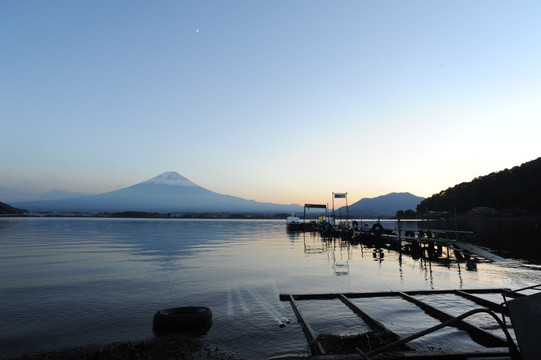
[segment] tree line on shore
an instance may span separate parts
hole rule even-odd
[[[494,215],[519,216],[537,214],[541,213],[541,158],[539,158],[515,167],[475,178],[471,181],[462,183],[442,191],[425,199],[416,208],[418,215],[427,214],[431,212],[445,212],[451,214],[455,213],[466,215]]]
[[[16,208],[9,205],[5,203],[1,202],[0,203],[0,215],[17,215],[22,214],[26,212],[26,210]]]

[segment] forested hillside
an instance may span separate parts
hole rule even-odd
[[[1,202],[0,203],[0,214],[20,214],[25,212],[25,210],[15,208],[5,203]]]
[[[444,211],[462,213],[507,213],[515,215],[537,213],[541,212],[541,158],[534,160],[515,167],[476,178],[470,182],[462,183],[432,196],[422,201],[417,207],[417,212],[424,215],[428,211]]]

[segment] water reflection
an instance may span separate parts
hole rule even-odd
[[[472,231],[475,235],[475,241],[479,244],[490,248],[496,251],[505,257],[519,259],[523,259],[536,264],[541,264],[541,242],[538,241],[541,222],[541,216],[524,216],[526,217],[492,218],[477,217],[473,218],[448,218],[426,221],[417,221],[416,225],[423,228],[428,227],[434,229],[447,229],[451,228],[468,231]]]
[[[459,288],[464,285],[463,272],[477,272],[477,267],[468,266],[468,259],[459,251],[452,250],[441,244],[424,244],[406,243],[402,247],[394,243],[386,243],[382,241],[362,241],[357,238],[345,239],[338,237],[331,237],[323,236],[316,232],[298,232],[287,234],[292,241],[302,241],[303,253],[308,257],[325,257],[332,270],[333,276],[340,277],[349,276],[356,258],[367,259],[371,258],[380,270],[389,255],[388,261],[396,260],[398,271],[398,277],[402,282],[405,278],[404,266],[411,267],[413,263],[419,269],[424,280],[430,289],[436,288],[435,283],[434,267],[443,268],[457,273]]]
[[[381,263],[384,259],[384,251],[380,248],[378,248],[373,250],[372,257],[375,259],[373,260]]]
[[[539,271],[514,264],[503,267],[485,263],[480,263],[478,271],[466,271],[464,262],[458,261],[452,252],[442,251],[440,256],[437,248],[413,254],[402,249],[334,238],[323,238],[317,233],[285,233],[283,221],[158,220],[30,219],[0,220],[1,238],[0,269],[3,275],[0,281],[3,311],[0,315],[0,332],[10,337],[0,339],[0,357],[20,351],[38,351],[48,346],[61,347],[151,337],[150,320],[158,309],[187,305],[207,305],[212,308],[215,320],[206,338],[225,349],[233,349],[246,357],[269,356],[290,353],[302,348],[305,342],[302,331],[294,321],[281,329],[277,320],[284,318],[294,319],[293,310],[278,301],[278,293],[318,293],[462,288],[467,287],[505,287],[516,288],[538,283]],[[323,324],[334,324],[336,319],[326,303],[320,310]],[[36,318],[40,323],[40,328],[35,327]],[[16,324],[11,320],[18,315]]]
[[[349,262],[351,258],[352,247],[350,243],[345,241],[332,241],[332,244],[329,248],[329,258],[332,263],[333,275],[336,276],[345,276],[349,275]],[[331,241],[326,241],[330,243]]]

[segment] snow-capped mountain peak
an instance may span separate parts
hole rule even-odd
[[[141,183],[142,184],[151,184],[170,185],[190,187],[199,187],[197,185],[178,173],[173,171],[163,172],[162,174]]]

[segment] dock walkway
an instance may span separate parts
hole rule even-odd
[[[484,249],[480,247],[470,243],[460,241],[454,243],[453,246],[457,247],[475,255],[480,256],[492,262],[499,263],[506,263],[510,262],[509,260],[499,256]]]

